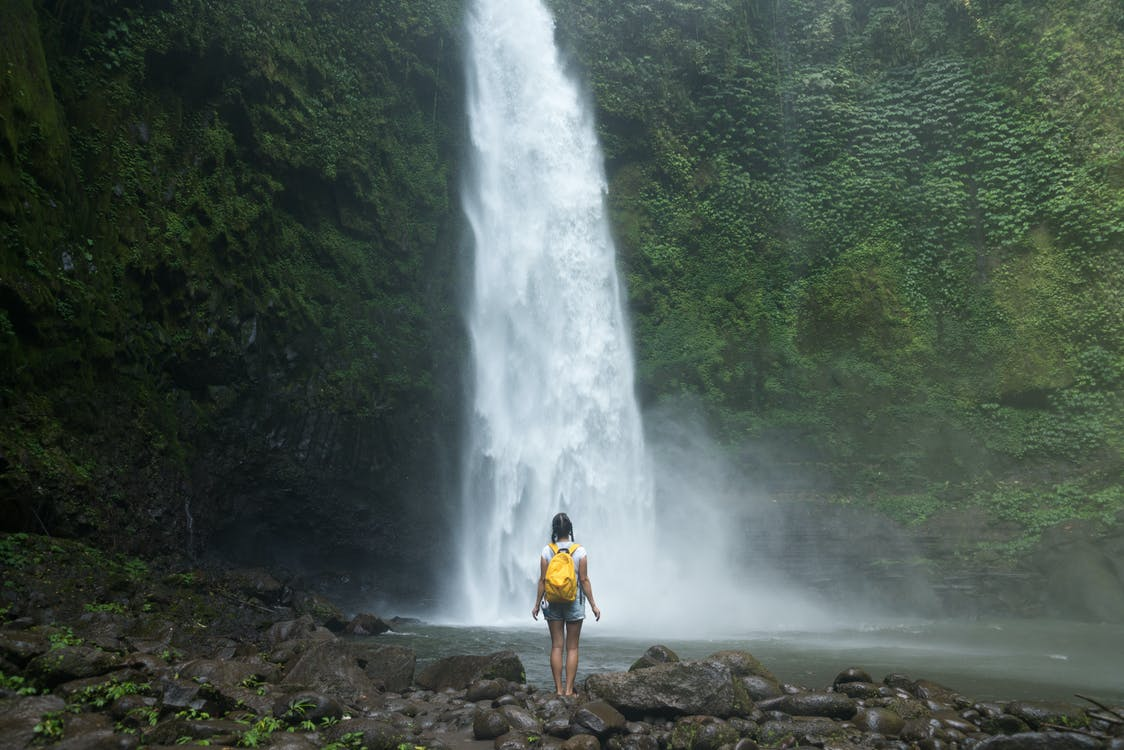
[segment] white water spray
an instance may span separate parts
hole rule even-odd
[[[580,87],[565,73],[553,40],[553,20],[539,0],[475,0],[468,18],[468,113],[473,150],[472,177],[463,198],[476,249],[472,294],[467,316],[473,359],[473,413],[466,457],[461,534],[465,600],[457,603],[458,617],[477,623],[529,622],[538,572],[538,552],[548,539],[552,515],[563,510],[573,519],[577,541],[588,547],[594,592],[610,624],[664,628],[675,613],[689,619],[696,629],[714,623],[715,614],[736,618],[745,599],[731,582],[746,575],[731,568],[722,517],[706,510],[701,488],[673,498],[675,526],[658,539],[652,474],[634,391],[633,363],[604,200],[606,184],[599,145]]]
[[[633,392],[633,368],[611,237],[604,213],[605,182],[599,146],[578,86],[564,74],[553,40],[553,21],[538,0],[478,0],[469,18],[469,119],[475,155],[473,179],[464,201],[476,248],[473,294],[468,320],[474,359],[474,411],[465,486],[465,558],[473,621],[494,622],[525,617],[533,605],[538,553],[548,536],[551,517],[560,510],[572,516],[578,541],[588,546],[596,596],[610,597],[616,565],[632,539],[650,539],[651,488],[639,414]]]

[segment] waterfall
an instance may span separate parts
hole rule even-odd
[[[605,213],[606,181],[594,126],[579,84],[566,74],[553,40],[553,19],[538,0],[476,0],[468,16],[468,111],[473,157],[464,203],[475,246],[474,272],[467,321],[472,350],[473,394],[463,493],[462,556],[469,602],[461,613],[475,623],[526,618],[533,604],[538,552],[548,540],[552,515],[563,510],[573,519],[576,539],[590,550],[590,571],[598,600],[626,590],[627,559],[652,537],[652,485],[634,390],[633,364],[613,244]]]
[[[724,465],[718,448],[675,416],[654,431],[662,438],[650,457],[634,392],[634,369],[614,249],[605,209],[606,177],[591,115],[580,86],[565,72],[553,39],[553,20],[539,0],[475,0],[468,16],[467,102],[472,151],[463,200],[475,250],[471,294],[466,313],[472,353],[472,411],[466,444],[460,525],[455,530],[461,546],[461,597],[449,599],[453,620],[477,624],[529,622],[538,574],[538,558],[555,512],[566,511],[574,522],[575,538],[589,550],[590,578],[607,627],[693,633],[782,627],[823,617],[761,559],[748,556],[744,520],[754,501],[739,473]]]

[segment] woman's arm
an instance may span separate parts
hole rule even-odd
[[[600,610],[595,601],[593,595],[591,582],[588,576],[588,552],[587,555],[582,557],[579,562],[579,576],[580,584],[587,600],[588,600],[597,621],[599,621],[601,614]],[[543,586],[542,581],[539,586]]]
[[[532,616],[537,621],[540,610],[543,597],[545,590],[545,575],[548,563],[545,558],[540,557],[540,576],[537,585],[537,592],[534,606],[532,610]]]

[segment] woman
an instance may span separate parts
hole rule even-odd
[[[601,613],[594,599],[588,572],[588,557],[584,547],[573,543],[573,530],[571,521],[565,513],[558,513],[552,520],[551,544],[544,547],[540,557],[540,576],[537,587],[536,602],[532,611],[533,618],[537,620],[541,608],[548,625],[552,643],[550,661],[557,694],[569,697],[575,694],[574,685],[578,662],[580,633],[585,615],[584,601],[588,600],[595,617],[599,621]],[[571,551],[578,584],[578,594],[574,602],[563,604],[544,602],[547,567],[555,553],[553,546]],[[563,681],[563,653],[565,649],[565,680]]]

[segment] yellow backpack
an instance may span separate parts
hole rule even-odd
[[[581,545],[574,544],[567,548],[560,548],[556,543],[551,543],[550,548],[554,552],[548,563],[545,575],[545,598],[548,603],[565,604],[572,603],[578,597],[578,585],[575,565],[572,555]]]

